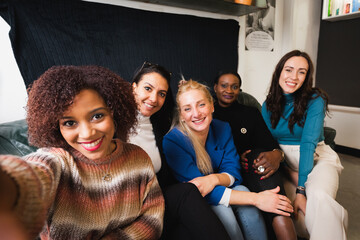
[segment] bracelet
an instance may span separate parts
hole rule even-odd
[[[304,195],[306,198],[306,192],[304,187],[300,186],[299,185],[296,189],[296,194],[299,194],[297,193]]]
[[[281,161],[279,162],[283,162],[285,160],[285,156],[284,152],[280,149],[274,149],[271,151],[279,151],[281,154]]]

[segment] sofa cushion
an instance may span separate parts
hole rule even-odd
[[[241,91],[238,96],[237,100],[240,104],[248,106],[257,108],[260,111],[260,113],[262,108],[259,102],[258,102],[256,98],[249,94],[245,92]]]
[[[24,120],[19,120],[0,124],[0,154],[10,154],[14,155],[23,156],[35,151],[37,148],[33,146],[30,146],[28,141],[27,126],[26,120],[22,119]]]

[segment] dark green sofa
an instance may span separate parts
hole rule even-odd
[[[9,122],[0,124],[0,154],[10,154],[14,155],[23,156],[35,151],[36,151],[37,147],[29,146],[28,139],[27,129],[27,125],[25,120],[19,120],[17,121]]]

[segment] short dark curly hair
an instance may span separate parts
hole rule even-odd
[[[137,106],[132,91],[131,85],[116,74],[108,69],[98,66],[53,66],[44,73],[29,87],[28,91],[29,95],[27,105],[27,117],[29,140],[31,144],[37,147],[56,147],[69,148],[69,146],[61,134],[59,126],[59,120],[63,114],[73,102],[76,95],[83,89],[93,89],[101,96],[113,115],[114,122],[116,127],[115,137],[119,138],[126,142],[129,133],[134,130],[134,127],[137,123],[136,117],[137,113]]]

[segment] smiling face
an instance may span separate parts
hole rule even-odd
[[[143,75],[138,83],[132,83],[134,93],[138,107],[138,108],[142,115],[146,116],[150,116],[159,111],[164,104],[169,86],[165,78],[158,73],[154,72]]]
[[[200,137],[203,136],[207,136],[209,129],[210,124],[212,120],[212,113],[214,110],[213,104],[208,99],[203,91],[197,89],[193,89],[183,93],[179,97],[180,119],[182,121],[197,135]]]
[[[296,56],[289,58],[285,63],[280,76],[279,80],[279,84],[282,89],[283,93],[288,94],[294,93],[296,91],[302,86],[306,78],[306,77],[309,67],[307,60],[303,57],[299,56]]]
[[[115,146],[112,142],[115,130],[112,114],[99,94],[95,90],[85,89],[75,96],[73,103],[64,113],[59,121],[60,131],[63,137],[68,144],[88,158],[93,160],[105,157],[114,150]]]
[[[216,94],[218,101],[219,105],[223,107],[228,107],[236,100],[238,96],[240,91],[240,87],[239,80],[235,75],[231,74],[224,74],[219,78],[218,83],[214,85],[214,90]]]

